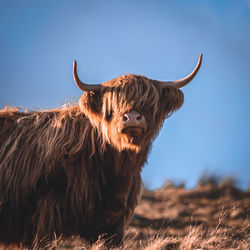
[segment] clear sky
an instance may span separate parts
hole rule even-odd
[[[185,181],[188,187],[194,187],[204,170],[224,176],[232,176],[238,179],[241,187],[245,189],[250,181],[250,0],[130,0],[122,1],[74,0],[70,1],[62,0],[0,0],[0,109],[7,105],[17,106],[26,109],[46,109],[60,106],[68,101],[77,101],[82,93],[74,83],[72,75],[72,61],[77,59],[80,77],[83,81],[91,83],[101,83],[126,73],[134,73],[160,80],[173,80],[181,78],[190,73],[196,65],[199,55],[203,52],[203,64],[196,78],[184,88],[185,102],[182,108],[166,121],[162,130],[153,145],[152,151],[142,173],[145,184],[151,188],[159,188],[166,180]]]

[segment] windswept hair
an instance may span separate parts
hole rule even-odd
[[[26,191],[25,189],[28,182],[32,187],[38,180],[42,173],[46,176],[56,165],[60,164],[66,165],[65,157],[72,162],[83,148],[94,150],[92,145],[94,142],[92,128],[84,115],[80,112],[79,107],[77,105],[64,109],[56,109],[47,111],[31,112],[21,112],[16,109],[11,109],[7,108],[0,113],[0,122],[1,127],[0,136],[1,140],[0,163],[0,170],[7,174],[10,183],[15,183],[17,186],[16,192],[20,188]],[[88,142],[91,147],[85,147]],[[90,155],[95,152],[85,152]],[[11,179],[15,182],[10,182]],[[9,126],[4,126],[5,124]]]
[[[95,155],[98,155],[95,144],[98,139],[98,135],[85,116],[80,110],[78,104],[65,109],[57,109],[30,113],[24,112],[20,112],[16,109],[5,108],[0,114],[0,189],[5,192],[3,196],[8,202],[12,204],[13,211],[9,211],[13,217],[21,216],[20,204],[26,200],[34,203],[26,205],[32,207],[37,205],[36,209],[39,211],[38,218],[29,218],[37,221],[38,228],[34,228],[37,232],[41,231],[48,232],[55,230],[53,222],[58,219],[58,224],[63,223],[61,216],[69,209],[75,222],[80,221],[79,218],[86,217],[87,212],[93,205],[96,194],[101,196],[99,179],[94,177],[94,175],[103,176],[102,169],[92,164],[89,159]],[[47,206],[38,207],[40,206],[35,202],[47,192],[52,194],[47,196]],[[57,203],[55,196],[59,199],[63,196],[66,197],[62,203]],[[21,217],[17,219],[22,221]],[[59,228],[64,226],[58,225]],[[13,225],[5,225],[10,227]]]
[[[130,75],[123,75],[117,79],[112,80],[108,82],[107,87],[104,82],[103,97],[104,95],[103,112],[103,116],[109,115],[113,113],[118,115],[122,113],[128,112],[131,110],[135,110],[139,113],[145,109],[150,112],[154,120],[160,105],[160,96],[159,89],[148,79],[142,76]]]

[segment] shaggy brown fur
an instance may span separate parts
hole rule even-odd
[[[28,246],[32,245],[35,239],[53,238],[54,234],[66,236],[77,234],[92,241],[96,240],[100,234],[108,238],[107,243],[120,243],[123,236],[124,228],[128,223],[136,206],[140,190],[140,171],[146,160],[152,141],[157,134],[165,118],[182,105],[184,96],[180,90],[172,87],[163,87],[156,81],[150,80],[143,76],[129,75],[124,75],[101,85],[101,90],[97,92],[85,92],[79,101],[79,105],[75,105],[62,109],[33,112],[21,112],[16,108],[6,108],[0,111],[0,241],[6,243],[21,243]],[[138,138],[132,138],[125,134],[119,133],[117,129],[118,120],[124,113],[134,110],[146,117],[147,131]]]

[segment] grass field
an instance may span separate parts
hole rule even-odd
[[[154,191],[143,190],[142,198],[135,211],[134,217],[126,231],[124,241],[122,246],[114,249],[145,249],[143,250],[159,249],[250,249],[250,223],[249,219],[250,211],[250,191],[242,191],[238,189],[230,182],[222,182],[218,184],[211,181],[207,181],[197,186],[195,189],[189,190],[185,189],[181,186],[176,186],[170,183],[166,184],[162,189]],[[48,242],[48,249],[85,249],[98,250],[105,249],[104,244],[101,238],[95,244],[91,245],[76,236],[69,239],[57,238],[52,242]],[[13,246],[8,249],[14,249]],[[18,246],[16,249],[22,249]],[[36,244],[33,248],[36,249]]]

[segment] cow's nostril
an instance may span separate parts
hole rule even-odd
[[[142,120],[142,116],[140,115],[139,114],[136,118],[137,121],[141,121]]]
[[[125,122],[128,121],[128,116],[127,115],[123,115],[122,119],[124,123]]]

